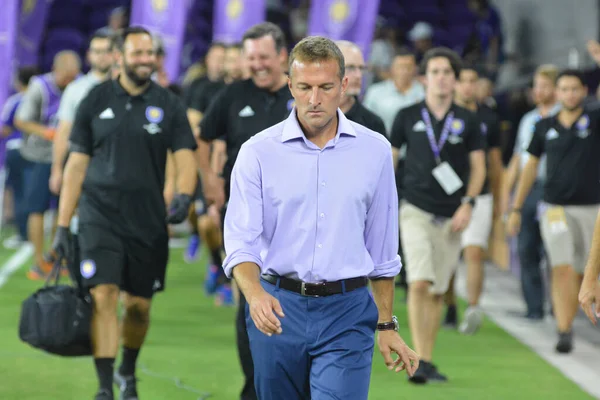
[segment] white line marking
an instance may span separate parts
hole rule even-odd
[[[0,268],[0,289],[7,282],[9,277],[15,272],[21,268],[25,263],[33,254],[33,245],[29,243],[26,243],[19,248]]]

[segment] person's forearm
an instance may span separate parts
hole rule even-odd
[[[501,154],[500,150],[491,150],[489,156],[490,158],[488,175],[489,175],[490,186],[492,194],[495,200],[497,200],[500,198],[502,187],[502,178],[503,168],[502,163]]]
[[[197,175],[195,167],[195,162],[192,150],[179,150],[174,154],[174,158],[177,172],[176,181],[176,187],[178,192],[192,196],[195,192],[197,181]]]
[[[58,226],[64,227],[68,227],[75,210],[81,194],[82,186],[86,174],[87,164],[85,167],[69,162],[65,168],[63,184],[61,189],[60,198],[58,218]]]
[[[512,191],[515,184],[517,180],[519,174],[520,154],[515,153],[510,161],[505,175],[505,179],[502,186],[502,194],[508,197]]]
[[[523,170],[520,176],[516,192],[513,204],[513,209],[521,209],[536,179],[537,175],[537,166],[538,162],[531,157],[528,161]]]
[[[45,126],[35,122],[19,120],[15,120],[15,126],[21,131],[27,134],[31,135],[35,135],[43,138],[48,140],[48,134],[49,128]]]
[[[371,280],[374,301],[376,303],[379,315],[378,322],[383,323],[392,321],[394,294],[394,278],[378,278],[380,279]]]
[[[61,122],[57,130],[56,135],[53,142],[52,172],[63,174],[63,168],[68,148],[68,140],[71,128],[71,124]]]
[[[208,179],[208,175],[209,176],[214,173],[211,168],[210,161],[210,143],[205,142],[204,140],[197,140],[198,147],[195,153],[196,157],[197,166],[203,180]]]
[[[585,278],[596,281],[600,275],[600,213],[598,213],[595,226],[589,258],[586,266],[585,273]]]
[[[244,295],[248,302],[258,291],[263,290],[260,281],[260,267],[256,263],[248,262],[243,262],[234,267],[233,272],[233,276],[238,287]]]
[[[482,151],[480,156],[473,162],[471,164],[469,180],[466,192],[466,196],[475,198],[480,194],[484,184],[485,183],[486,173],[485,157]]]

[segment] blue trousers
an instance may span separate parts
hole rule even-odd
[[[281,318],[282,334],[268,337],[257,329],[246,306],[246,321],[254,367],[256,392],[259,400],[366,400],[368,396],[374,345],[374,335],[378,318],[378,312],[374,301],[366,287],[346,293],[324,297],[307,297],[281,289],[276,285],[262,281],[263,288],[280,302],[285,316]]]
[[[544,315],[544,301],[545,295],[543,277],[541,266],[541,262],[544,257],[545,252],[540,230],[539,220],[537,219],[538,207],[538,203],[543,199],[543,183],[536,182],[522,206],[521,215],[521,229],[518,238],[518,251],[520,263],[521,282],[524,299],[527,307],[527,314],[531,316],[538,316],[540,317]]]
[[[7,184],[12,188],[14,200],[14,206],[15,220],[18,231],[21,238],[26,241],[28,238],[28,233],[27,228],[29,211],[28,210],[25,194],[26,186],[27,188],[32,163],[26,160],[22,157],[19,149],[12,149],[7,151],[6,156],[6,163],[8,170]]]

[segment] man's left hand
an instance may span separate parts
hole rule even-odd
[[[187,218],[192,199],[190,195],[180,193],[176,194],[170,204],[169,211],[167,218],[167,223],[172,224],[178,224],[182,222]]]
[[[419,365],[419,357],[413,350],[409,348],[397,332],[392,330],[387,331],[378,331],[377,340],[379,349],[389,370],[395,369],[395,373],[406,369],[408,376],[413,376]],[[396,353],[399,357],[395,360],[393,360],[392,353]]]

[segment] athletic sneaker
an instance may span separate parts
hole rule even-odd
[[[482,326],[484,314],[480,307],[476,306],[469,306],[465,312],[463,320],[459,328],[459,332],[465,335],[471,335],[477,332],[477,330]]]
[[[571,352],[573,348],[573,335],[572,331],[568,331],[570,332],[565,332],[559,333],[559,339],[556,346],[556,351],[560,353],[566,354]]]
[[[234,305],[233,292],[230,284],[224,284],[219,286],[217,290],[217,294],[215,300],[215,305],[220,307],[221,306],[225,306],[225,307]]]
[[[7,249],[14,250],[15,250],[21,247],[26,241],[23,240],[20,235],[16,234],[9,237],[3,241],[3,247]]]
[[[95,400],[114,400],[113,393],[107,390],[100,390],[96,395],[94,399]]]
[[[187,248],[184,254],[184,259],[186,263],[192,263],[198,259],[200,253],[199,249],[201,244],[199,235],[195,234],[190,236],[188,243]]]
[[[43,269],[36,265],[34,265],[28,270],[26,275],[28,279],[36,281],[45,280],[47,279],[49,272],[44,271]]]
[[[206,294],[211,295],[215,294],[218,288],[219,271],[219,267],[215,265],[211,264],[208,267],[205,279],[205,283],[204,285]]]
[[[120,393],[119,400],[139,400],[136,387],[137,379],[133,376],[124,376],[115,371],[113,379],[114,383],[119,387]]]

